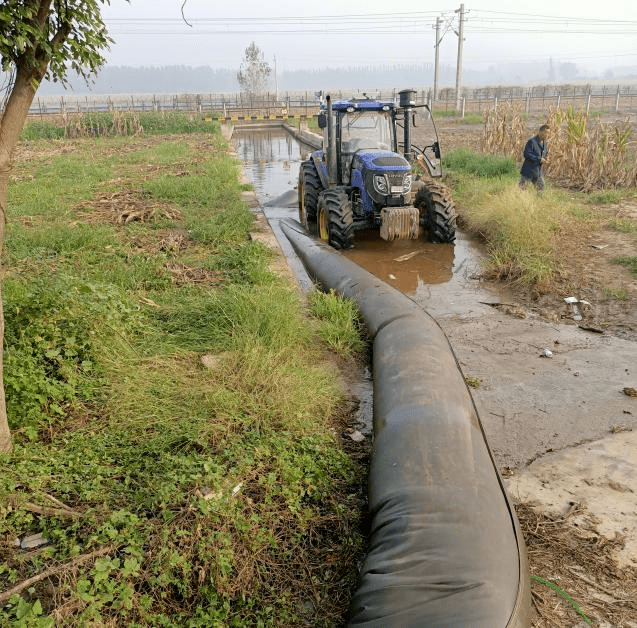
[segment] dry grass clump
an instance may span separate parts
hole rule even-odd
[[[173,263],[165,265],[173,277],[173,281],[177,284],[199,284],[216,285],[224,282],[224,277],[222,273],[204,268],[193,267],[179,263]]]
[[[593,520],[584,526],[580,516],[575,524],[573,516],[582,514],[581,508],[576,503],[566,515],[555,517],[535,509],[528,504],[516,504],[516,510],[527,545],[530,571],[532,575],[532,600],[536,616],[532,624],[533,628],[551,628],[555,626],[584,626],[588,624],[598,626],[637,627],[637,570],[630,567],[620,568],[613,555],[615,549],[622,546],[624,540],[619,537],[609,540],[597,533]]]
[[[568,219],[568,209],[560,202],[549,194],[540,197],[532,190],[521,190],[516,186],[510,185],[489,195],[480,202],[472,205],[469,214],[466,218],[469,230],[482,236],[488,244],[489,254],[489,265],[487,277],[514,280],[530,283],[546,280],[552,277],[558,269],[558,259],[554,247],[554,235]]]
[[[73,114],[66,112],[62,113],[62,120],[65,137],[70,138],[97,137],[106,135],[115,136],[140,136],[144,134],[144,129],[137,115],[127,116],[119,111],[113,111],[112,117],[96,116],[85,116]]]
[[[82,203],[75,208],[78,209],[91,210],[79,215],[90,222],[98,222],[103,221],[123,225],[136,221],[143,222],[148,222],[154,219],[163,218],[171,220],[178,220],[182,217],[180,211],[164,203],[152,202],[150,192],[132,189],[100,194],[94,199]]]

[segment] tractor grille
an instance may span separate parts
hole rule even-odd
[[[401,187],[402,189],[403,184],[404,172],[387,172],[386,175],[388,179],[390,187]]]

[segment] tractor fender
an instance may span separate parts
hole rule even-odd
[[[320,284],[356,301],[373,342],[374,408],[374,444],[369,477],[369,504],[372,521],[369,548],[350,610],[347,628],[527,628],[530,623],[530,585],[525,546],[516,515],[494,461],[475,406],[448,339],[436,321],[416,303],[325,244],[308,237],[298,223],[285,219],[280,226],[308,271]]]
[[[317,151],[311,154],[311,158],[315,165],[323,189],[327,189],[329,187],[328,172],[325,152],[321,150],[322,151]]]

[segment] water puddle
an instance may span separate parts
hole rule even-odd
[[[300,163],[304,157],[299,142],[283,129],[275,128],[271,130],[250,131],[244,130],[236,132],[233,136],[233,141],[238,157],[242,160],[245,173],[254,187],[258,199],[268,218],[274,210],[279,209],[273,201],[285,193],[296,189]],[[297,217],[297,205],[296,200],[287,213],[290,217]]]

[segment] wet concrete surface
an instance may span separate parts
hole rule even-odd
[[[637,342],[605,334],[592,333],[567,324],[552,324],[528,314],[488,305],[507,302],[508,294],[490,292],[477,278],[483,253],[478,245],[459,232],[455,245],[430,244],[422,240],[385,242],[374,232],[357,232],[354,249],[343,254],[383,280],[401,290],[434,316],[448,337],[463,374],[474,386],[471,391],[497,464],[501,470],[515,472],[511,481],[535,468],[526,466],[547,454],[579,447],[580,455],[563,456],[563,474],[586,480],[580,458],[586,454],[585,444],[608,438],[622,446],[612,449],[608,447],[604,465],[610,482],[622,483],[613,479],[613,473],[624,473],[628,461],[637,459],[637,443],[626,435],[637,428],[637,399],[621,392],[627,387],[637,388]],[[286,256],[295,264],[288,241],[277,226],[281,218],[297,218],[296,188],[299,164],[306,151],[288,134],[282,130],[258,134],[240,133],[233,138],[247,176],[254,186],[260,205]],[[370,397],[362,381],[361,398],[367,395],[366,412],[371,411]],[[372,418],[361,418],[369,427]],[[545,349],[549,349],[552,357],[545,357]]]

